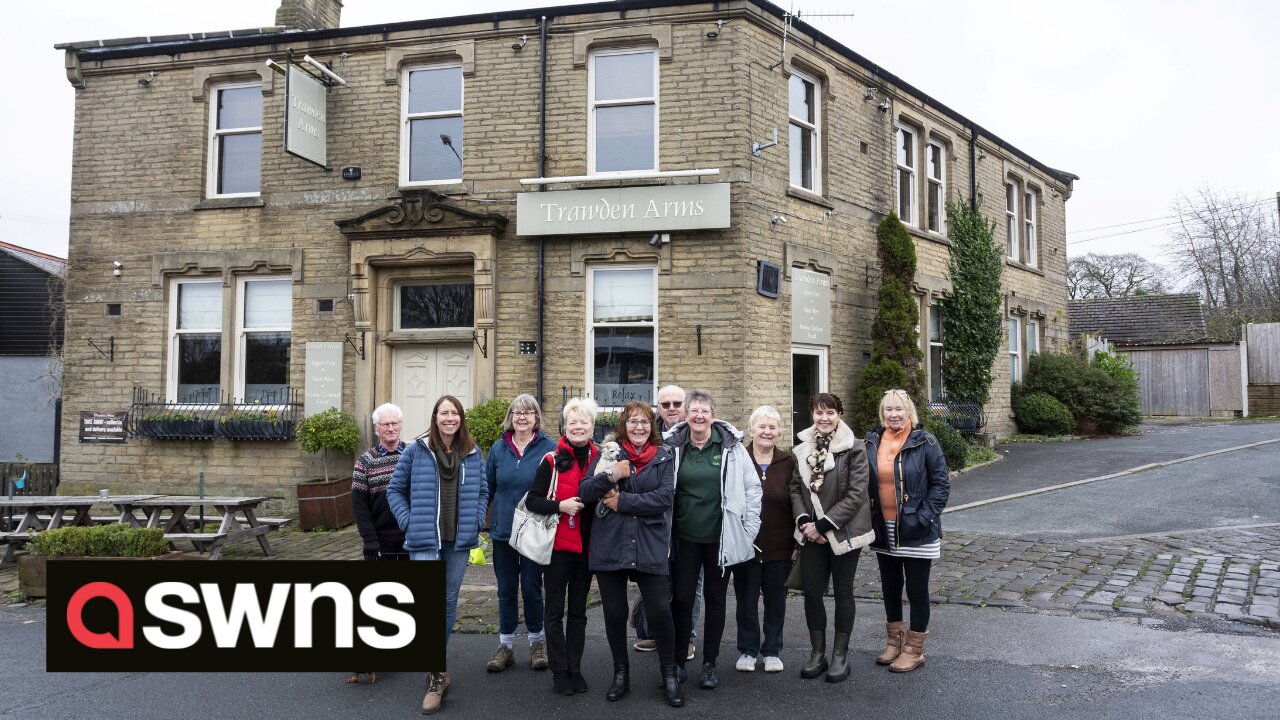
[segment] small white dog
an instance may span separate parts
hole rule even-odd
[[[604,441],[599,444],[600,454],[593,471],[593,475],[604,472],[610,466],[622,459],[622,449],[612,433],[605,437]],[[596,517],[603,517],[610,511],[602,502],[598,502],[596,510]],[[618,491],[610,490],[604,497],[611,497]]]

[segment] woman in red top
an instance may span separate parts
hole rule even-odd
[[[588,686],[581,672],[581,661],[585,645],[586,603],[591,580],[587,542],[594,506],[587,508],[578,496],[580,482],[588,477],[599,456],[599,450],[591,440],[597,411],[595,403],[588,399],[573,398],[563,408],[565,432],[553,453],[548,453],[539,464],[526,500],[526,506],[530,511],[542,514],[560,513],[550,562],[544,569],[545,616],[544,624],[554,690],[565,695],[587,692]],[[617,471],[625,477],[628,467],[624,460]],[[555,477],[554,500],[550,490]]]

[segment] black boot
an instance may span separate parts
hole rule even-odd
[[[816,631],[810,630],[811,656],[800,672],[800,676],[804,679],[813,679],[823,674],[828,667],[825,651],[825,631]]]
[[[703,689],[713,689],[717,687],[719,682],[716,670],[716,663],[713,661],[703,663],[700,676],[700,687]]]
[[[825,676],[826,681],[830,683],[842,682],[847,679],[850,673],[850,668],[847,661],[847,656],[850,637],[849,633],[836,632],[834,635],[831,661]]]
[[[615,664],[615,672],[613,681],[607,692],[606,697],[608,701],[617,701],[623,698],[629,691],[629,666],[626,664]]]
[[[583,693],[587,692],[589,688],[584,676],[578,670],[572,670],[568,673],[573,693]]]
[[[570,678],[568,673],[563,671],[552,671],[553,685],[553,689],[555,693],[563,695],[572,695],[574,691],[571,684]]]
[[[684,696],[677,677],[677,671],[676,666],[664,666],[661,668],[663,680],[663,690],[667,703],[673,707],[682,707],[684,704]]]

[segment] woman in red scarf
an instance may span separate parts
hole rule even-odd
[[[545,614],[544,625],[554,691],[564,695],[587,692],[589,686],[581,672],[581,661],[585,645],[586,605],[591,576],[588,560],[588,540],[594,507],[588,508],[578,496],[580,483],[589,476],[601,451],[591,442],[597,410],[595,403],[588,399],[572,398],[563,409],[565,433],[554,452],[546,454],[537,468],[526,501],[529,510],[542,514],[560,513],[550,562],[544,569]],[[611,473],[624,476],[630,466],[620,461]]]
[[[616,429],[619,445],[631,467],[630,474],[613,470],[585,479],[578,490],[583,502],[599,502],[607,509],[596,518],[591,529],[590,569],[595,572],[602,602],[606,633],[614,662],[614,678],[605,698],[610,701],[621,700],[630,690],[629,661],[627,651],[628,579],[638,584],[647,617],[657,643],[665,696],[669,704],[677,708],[685,702],[676,674],[675,635],[668,594],[668,560],[671,531],[671,511],[674,500],[674,466],[672,452],[661,443],[653,410],[645,403],[630,401],[620,414]]]

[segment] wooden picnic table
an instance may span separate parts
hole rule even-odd
[[[218,559],[225,543],[250,538],[257,539],[266,557],[273,554],[266,534],[278,528],[286,520],[278,519],[265,520],[257,518],[256,509],[267,497],[210,497],[160,495],[141,498],[122,504],[122,521],[138,527],[161,528],[171,542],[187,540],[200,552],[208,552],[211,560]],[[221,518],[216,532],[206,533],[191,513],[201,508],[210,508]]]
[[[11,561],[19,543],[28,532],[56,529],[60,527],[77,526],[96,524],[89,511],[96,505],[113,505],[119,514],[119,522],[126,522],[126,509],[134,503],[154,497],[154,495],[98,496],[54,496],[0,496],[0,514],[8,514],[14,510],[20,513],[17,524],[5,533],[6,547],[2,562]]]

